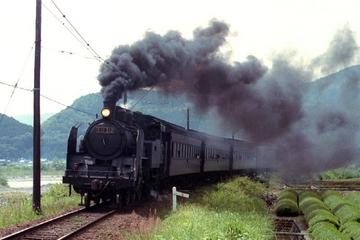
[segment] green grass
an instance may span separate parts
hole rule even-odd
[[[47,216],[53,215],[57,213],[76,208],[79,202],[79,196],[75,194],[68,198],[68,186],[61,184],[56,184],[52,186],[46,193],[42,194],[42,214],[38,215],[32,211],[32,199],[30,194],[20,193],[4,193],[0,195],[0,202],[2,205],[0,208],[0,228],[6,227],[17,224],[22,223]]]
[[[32,166],[16,165],[8,165],[4,166],[0,166],[0,176],[5,177],[3,178],[17,177],[32,176]],[[65,170],[65,160],[53,160],[55,161],[51,161],[44,163],[42,163],[41,166],[42,175],[63,175]]]
[[[198,196],[186,204],[180,206],[178,210],[167,215],[160,224],[149,233],[126,237],[130,239],[173,240],[199,239],[200,240],[239,240],[245,239],[258,240],[262,240],[273,239],[272,229],[273,229],[272,221],[268,212],[264,201],[259,197],[264,193],[265,189],[263,185],[252,181],[247,178],[235,178],[230,181],[201,189],[196,195]]]

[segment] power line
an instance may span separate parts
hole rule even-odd
[[[64,50],[51,48],[43,46],[42,47],[43,49],[48,50],[49,50],[63,54],[74,56],[77,56],[82,58],[94,60],[94,57],[83,55],[79,53],[71,51]]]
[[[32,47],[31,47],[29,52],[25,60],[18,77],[16,83],[12,86],[13,88],[11,94],[7,103],[3,111],[3,115],[1,115],[0,120],[0,124],[1,124],[3,120],[9,106],[12,98],[19,83],[24,73],[27,66],[28,62],[33,50],[35,43],[33,43]]]
[[[104,63],[105,65],[103,66],[108,67],[110,67],[115,71],[121,74],[121,73],[118,68],[115,64],[102,58],[98,53],[90,44],[84,37],[80,32],[71,22],[66,16],[65,14],[55,2],[54,0],[51,0],[52,3],[57,10],[70,26],[72,28],[67,27],[64,22],[59,19],[49,8],[44,5],[47,10],[67,29],[76,40],[80,42],[82,46],[86,48],[86,50],[90,52],[93,57],[100,62]],[[151,88],[148,92],[148,93],[141,97],[132,107],[133,108],[143,99],[144,99],[149,92],[154,88],[152,86]],[[76,32],[77,36],[73,33]]]
[[[67,22],[70,26],[80,38],[86,46],[92,53],[95,57],[104,62],[105,61],[90,44],[77,29],[70,21],[66,16],[64,13],[55,2],[56,1],[52,0],[51,1],[55,7],[62,16]]]
[[[100,62],[101,62],[101,59],[98,58],[84,42],[68,27],[53,11],[42,2],[42,4],[45,8],[60,24],[76,39],[86,50],[90,52],[94,59],[95,59]]]
[[[152,91],[155,86],[152,86],[144,95],[139,98],[137,102],[136,102],[128,109],[130,110],[134,109],[137,104],[141,101]]]
[[[90,116],[92,116],[96,115],[96,114],[85,111],[71,106],[65,104],[59,101],[42,94],[41,93],[41,97],[42,97],[50,101],[65,107],[68,108],[72,109],[79,112],[86,114]],[[21,87],[17,85],[16,86],[5,82],[0,81],[0,84],[10,87],[18,88],[18,89],[29,92],[33,92],[33,89],[32,89]],[[2,117],[4,116],[3,114]]]

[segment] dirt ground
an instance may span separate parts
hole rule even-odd
[[[163,196],[161,200],[156,201],[154,200],[146,202],[140,202],[130,207],[119,212],[105,220],[95,225],[80,235],[74,237],[73,239],[82,239],[86,240],[93,239],[100,239],[104,240],[109,239],[119,240],[128,239],[125,237],[135,234],[145,234],[157,224],[160,223],[160,217],[167,213],[170,209],[170,203],[171,205],[170,196]]]

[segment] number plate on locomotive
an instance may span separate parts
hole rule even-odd
[[[103,134],[113,134],[114,132],[114,128],[110,127],[97,127],[95,128],[96,132],[96,133]]]

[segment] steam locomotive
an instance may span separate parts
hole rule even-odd
[[[68,141],[66,169],[62,182],[72,185],[74,190],[84,198],[84,204],[88,207],[91,201],[97,202],[107,199],[111,199],[119,205],[127,204],[135,199],[139,199],[144,194],[148,194],[151,189],[155,189],[167,180],[179,177],[187,179],[191,176],[204,177],[210,174],[231,173],[238,171],[256,171],[258,165],[266,166],[259,157],[258,149],[254,144],[244,141],[227,138],[217,137],[196,131],[187,129],[152,116],[130,111],[113,104],[105,103],[101,112],[102,118],[94,121],[88,128],[82,140],[77,144],[78,136],[76,127],[72,127]]]

